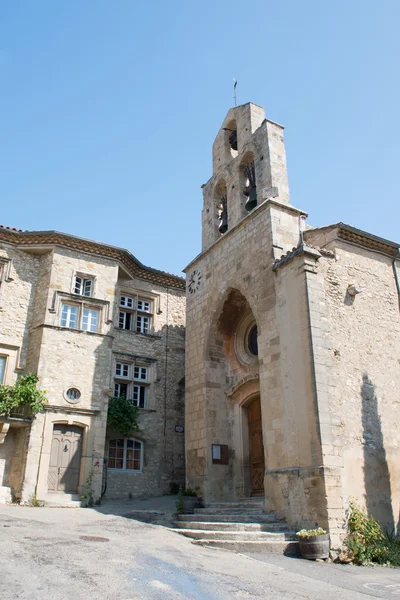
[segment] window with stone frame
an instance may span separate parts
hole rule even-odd
[[[114,375],[114,397],[121,397],[123,396],[139,408],[146,408],[148,403],[149,385],[150,387],[149,374],[150,369],[148,365],[144,365],[139,362],[132,362],[116,361]]]
[[[94,333],[99,332],[100,316],[100,310],[96,308],[87,305],[83,303],[75,304],[67,302],[61,302],[60,326],[63,327],[73,329],[78,329]]]
[[[77,295],[88,297],[92,297],[94,292],[94,277],[87,276],[82,274],[76,274],[74,280],[73,293]]]
[[[107,468],[114,470],[121,470],[141,472],[143,468],[143,442],[140,441],[133,438],[121,438],[117,439],[113,439],[108,441],[108,451]]]
[[[129,295],[121,292],[119,304],[118,323],[119,329],[141,333],[146,335],[151,333],[152,329],[153,309],[153,301],[138,295]]]

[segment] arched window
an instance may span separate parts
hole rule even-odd
[[[225,147],[233,159],[238,155],[238,145],[237,126],[236,121],[232,120],[223,128],[225,132]]]
[[[225,179],[220,179],[215,188],[214,195],[215,202],[218,213],[219,224],[218,225],[218,229],[221,234],[223,234],[227,231],[228,227],[228,221],[227,198],[227,187]]]
[[[243,193],[246,198],[245,207],[248,212],[254,209],[257,204],[257,189],[254,159],[254,156],[252,152],[246,152],[242,160],[240,167],[240,182]]]
[[[137,440],[132,438],[121,438],[109,440],[108,457],[107,465],[108,469],[141,472],[143,467],[143,442]]]

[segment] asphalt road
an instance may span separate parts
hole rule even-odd
[[[0,600],[148,600],[192,599],[197,600],[238,600],[257,599],[292,600],[322,598],[326,600],[364,600],[368,598],[400,598],[400,570],[384,568],[363,568],[317,563],[267,554],[245,555],[195,546],[186,538],[161,527],[90,509],[33,508],[10,506],[0,508]]]

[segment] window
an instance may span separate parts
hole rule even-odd
[[[128,384],[126,383],[114,383],[114,397],[118,398],[123,397],[128,398]]]
[[[137,366],[135,366],[134,369],[134,378],[135,380],[139,379],[140,380],[147,381],[147,377],[148,369],[147,367]]]
[[[136,332],[146,334],[148,334],[150,330],[150,318],[146,316],[141,315],[137,315],[136,322]]]
[[[127,296],[120,296],[120,306],[132,309],[134,308],[134,298]]]
[[[99,319],[99,311],[91,308],[86,308],[83,306],[72,305],[62,303],[60,325],[67,328],[80,329],[95,333],[98,331]]]
[[[118,327],[122,329],[144,334],[149,334],[151,331],[152,305],[152,301],[143,298],[124,295],[120,295],[119,307],[120,305]]]
[[[146,408],[147,404],[149,387],[149,367],[138,364],[134,364],[121,362],[116,362],[115,367],[114,392],[114,397],[124,397],[132,402],[133,405],[142,408]]]
[[[137,304],[138,311],[149,312],[150,312],[151,303],[148,301],[142,299],[138,299],[138,306]]]
[[[121,439],[114,439],[109,441],[108,462],[108,468],[111,469],[127,470],[139,472],[142,471],[143,455],[143,443],[134,439],[129,439],[123,438]]]
[[[76,388],[69,388],[66,393],[67,397],[71,400],[79,400],[81,396],[81,395],[80,391]]]
[[[147,396],[147,388],[143,386],[138,385],[134,385],[133,388],[133,405],[140,408],[145,408],[146,404]]]
[[[82,329],[87,331],[96,332],[98,325],[98,311],[93,309],[84,308],[83,310],[82,325]]]
[[[60,323],[62,327],[77,328],[78,307],[73,305],[63,304],[62,306],[61,319]]]
[[[130,365],[125,363],[117,362],[116,364],[116,368],[115,373],[117,377],[121,377],[128,378],[130,374]]]
[[[86,278],[79,276],[75,276],[74,292],[75,294],[90,297],[93,295],[93,282],[94,282],[93,278]]]
[[[6,357],[2,356],[4,357],[0,357],[0,382],[1,384],[4,380],[6,363]]]
[[[133,314],[128,312],[120,311],[119,316],[119,328],[122,329],[131,330],[132,328],[132,322]]]

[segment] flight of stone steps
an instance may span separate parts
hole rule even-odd
[[[271,552],[289,555],[298,555],[298,545],[295,534],[284,521],[279,521],[274,514],[263,512],[263,500],[250,498],[234,502],[216,502],[208,503],[206,507],[195,509],[193,514],[179,514],[172,530],[193,539],[193,543],[209,547],[223,548],[240,552]]]

